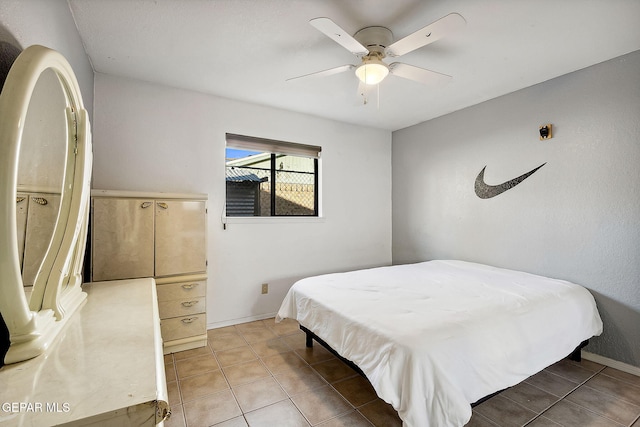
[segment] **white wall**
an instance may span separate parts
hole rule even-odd
[[[640,367],[640,84],[640,55],[639,51],[394,133],[393,140],[393,261],[399,263],[441,258],[456,258],[526,271],[573,281],[589,288],[595,297],[604,322],[604,334],[589,345],[588,351]],[[479,199],[474,192],[474,180],[486,164],[485,182],[498,185],[545,162],[545,166],[519,185],[492,199]],[[539,141],[538,126],[553,123],[553,140]]]
[[[23,49],[34,44],[42,45],[58,51],[64,56],[71,65],[78,80],[85,107],[91,118],[93,109],[93,83],[94,75],[92,67],[86,54],[66,0],[1,0],[0,5],[0,40],[17,44],[17,47]]]
[[[97,73],[95,79],[94,147],[94,188],[105,189],[202,193],[209,194],[208,248],[209,272],[207,307],[209,328],[272,315],[276,312],[286,292],[296,279],[315,274],[391,263],[391,133],[196,93]],[[274,223],[230,223],[224,231],[221,222],[225,193],[225,132],[322,146],[321,175],[322,220],[302,223],[285,219]],[[270,294],[261,295],[261,283],[270,284]]]

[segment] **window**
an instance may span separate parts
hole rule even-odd
[[[321,147],[232,134],[226,134],[226,217],[251,216],[318,216],[318,163]]]

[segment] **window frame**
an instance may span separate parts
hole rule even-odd
[[[256,221],[265,222],[280,222],[283,218],[292,222],[314,222],[321,218],[321,182],[320,178],[321,164],[320,160],[322,147],[318,146],[269,139],[236,134],[225,133],[225,153],[228,148],[245,150],[269,154],[270,163],[269,172],[269,181],[273,190],[270,194],[270,215],[227,215],[227,185],[225,185],[225,200],[223,216],[225,222],[235,222],[239,223]],[[313,203],[313,214],[306,215],[286,214],[276,214],[277,205],[276,201],[278,196],[276,189],[277,175],[276,159],[281,155],[296,157],[306,157],[313,160],[313,184],[314,188]],[[225,155],[225,177],[226,175],[227,161]]]

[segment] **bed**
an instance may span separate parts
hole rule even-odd
[[[353,362],[369,380],[380,397],[396,409],[405,427],[462,426],[471,418],[471,403],[518,383],[572,353],[582,342],[601,333],[603,326],[593,297],[584,287],[565,281],[458,260],[437,260],[425,262],[322,275],[303,279],[295,283],[285,296],[275,320],[296,319],[304,329],[313,333],[345,359]]]

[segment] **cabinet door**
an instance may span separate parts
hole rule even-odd
[[[93,198],[92,203],[92,281],[112,280],[130,278],[154,277],[154,205],[153,200],[144,199],[102,198]]]
[[[155,272],[156,276],[166,276],[202,272],[206,271],[206,202],[201,200],[177,200],[165,201],[157,200],[156,207]]]
[[[28,210],[26,217],[26,226],[24,242],[23,267],[22,273],[23,277],[23,282],[25,286],[32,286],[50,243],[57,219],[60,204],[61,196],[57,194],[42,194],[34,193],[29,196]]]

